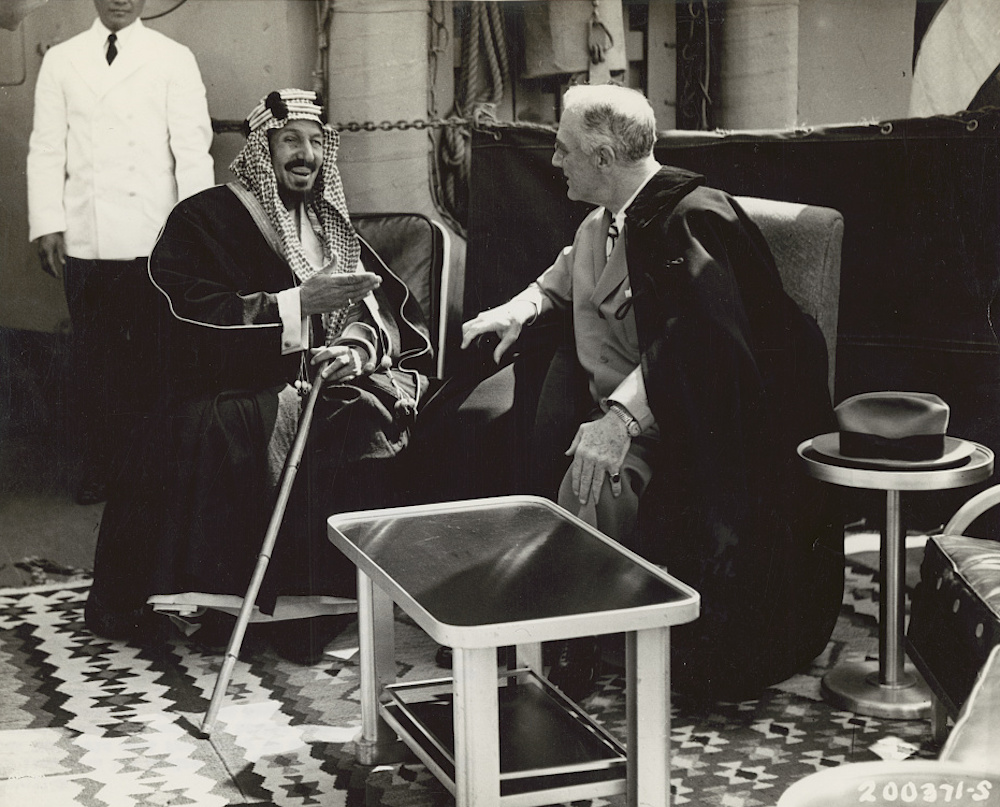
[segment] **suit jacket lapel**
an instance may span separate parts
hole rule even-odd
[[[593,271],[595,285],[599,280],[604,266],[606,262],[606,243],[612,216],[606,208],[602,219],[594,222],[593,229],[594,235],[592,248]]]
[[[103,92],[107,91],[130,76],[152,57],[151,49],[152,45],[147,36],[147,30],[137,21],[136,27],[129,39],[127,46],[121,49],[113,64],[109,66],[105,64],[106,71]]]
[[[592,304],[599,305],[611,295],[628,277],[625,244],[626,233],[623,228],[612,253],[598,279],[591,297]],[[604,256],[606,239],[606,235],[598,241],[601,252],[600,258],[603,262]]]
[[[124,80],[142,66],[151,56],[151,44],[148,40],[147,31],[140,23],[129,39],[127,47],[121,48],[112,66],[107,64],[105,53],[106,31],[99,22],[95,22],[88,35],[80,40],[80,45],[71,58],[73,66],[98,98],[102,97],[113,87]]]
[[[97,21],[87,33],[77,41],[74,51],[70,56],[70,60],[74,68],[95,95],[99,96],[104,94],[109,68],[103,55],[104,28]]]

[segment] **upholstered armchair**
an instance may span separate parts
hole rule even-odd
[[[932,728],[935,740],[944,744],[936,760],[873,761],[849,764],[812,774],[789,788],[778,802],[778,807],[835,807],[851,803],[996,803],[1000,795],[1000,541],[965,535],[979,517],[1000,503],[1000,484],[977,494],[958,510],[939,535],[930,537],[925,547],[920,583],[913,595],[907,637],[907,652],[933,692]],[[947,717],[955,718],[954,726],[948,734]]]
[[[455,308],[455,280],[450,273],[450,246],[448,232],[437,223],[420,214],[406,213],[356,214],[351,218],[358,233],[404,283],[417,300],[426,318],[437,359],[438,373],[442,373],[447,322],[459,320],[460,311]],[[223,665],[218,675],[210,704],[202,724],[202,731],[207,737],[211,732],[231,675],[247,623],[274,622],[356,613],[358,604],[352,599],[329,596],[278,596],[273,614],[264,614],[256,605],[256,596],[267,569],[270,552],[267,542],[284,515],[285,500],[280,495],[267,536],[262,535],[262,548],[246,596],[190,591],[150,596],[147,604],[156,612],[172,616],[186,633],[196,628],[192,621],[207,611],[222,612],[238,618]],[[286,462],[283,481],[297,469],[298,459],[293,459],[294,447]]]
[[[488,343],[475,359],[465,355],[466,381],[451,377],[437,404],[429,407],[418,428],[415,449],[406,460],[413,465],[413,501],[443,501],[487,496],[542,492],[531,489],[526,482],[538,458],[532,456],[530,442],[538,398],[554,344],[560,336],[560,327],[541,323],[524,331],[510,354],[518,353],[515,361],[497,372],[490,356],[492,348]],[[817,321],[827,344],[831,397],[833,392],[839,304],[841,247],[844,223],[842,215],[832,208],[751,197],[736,197],[750,218],[757,224],[771,247],[784,287],[802,309]],[[465,311],[466,318],[477,312]],[[433,476],[425,472],[433,466]],[[454,333],[447,344],[454,344]],[[467,383],[470,377],[479,383]]]
[[[1000,541],[966,535],[978,518],[1000,503],[1000,486],[993,486],[976,495],[960,508],[945,526],[941,534],[930,537],[925,547],[918,586],[913,595],[907,637],[907,653],[933,692],[932,726],[936,739],[941,740],[947,732],[947,717],[957,718],[964,706],[967,710],[976,677],[990,653],[1000,646]],[[994,758],[1000,767],[1000,710],[999,706],[993,715],[994,737]]]
[[[844,223],[842,215],[832,208],[751,197],[739,196],[735,198],[761,230],[770,247],[786,291],[804,311],[817,321],[826,341],[829,360],[829,384],[832,397],[834,387],[840,288],[841,251]]]
[[[793,784],[778,801],[778,807],[839,807],[843,805],[869,803],[874,805],[926,803],[957,804],[995,804],[1000,796],[1000,646],[995,646],[990,654],[966,700],[954,728],[936,760],[871,761],[846,764],[814,773]]]

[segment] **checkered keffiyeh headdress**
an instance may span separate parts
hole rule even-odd
[[[279,196],[277,181],[272,165],[268,134],[270,130],[280,128],[292,120],[313,120],[323,128],[323,163],[308,203],[320,223],[325,267],[337,256],[337,271],[349,273],[355,271],[360,254],[360,245],[350,220],[342,184],[336,162],[339,134],[327,124],[321,98],[316,92],[293,89],[273,91],[255,107],[243,124],[247,142],[230,167],[239,182],[257,198],[276,230],[286,259],[301,282],[322,270],[314,267],[306,258],[292,213],[286,209]],[[331,313],[325,320],[328,338],[338,336],[349,311],[345,308]]]

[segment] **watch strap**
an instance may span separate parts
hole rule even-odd
[[[628,434],[633,437],[637,436],[641,431],[641,427],[638,421],[628,410],[625,406],[616,401],[608,401],[608,411],[612,413],[621,420],[625,424]]]

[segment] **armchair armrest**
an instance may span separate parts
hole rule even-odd
[[[500,339],[494,334],[487,334],[478,338],[464,351],[457,371],[444,378],[422,402],[422,412],[440,405],[436,401],[458,394],[468,393],[479,384],[512,364],[523,364],[533,357],[546,362],[565,333],[566,324],[561,317],[548,317],[523,329],[518,339],[502,358],[500,364],[494,363],[493,354]]]
[[[947,742],[936,760],[881,761],[852,763],[811,774],[789,787],[778,801],[778,807],[837,807],[841,805],[869,803],[875,805],[925,803],[975,804],[990,807],[1000,804],[1000,644],[991,652]]]
[[[991,651],[961,712],[951,733],[940,754],[939,759],[992,769],[996,773],[1000,773],[1000,645],[995,645]]]
[[[778,807],[841,807],[848,805],[924,804],[929,803],[978,805],[990,807],[1000,804],[1000,773],[997,769],[951,761],[931,760],[906,760],[902,761],[878,761],[853,763],[811,774],[788,788],[778,801]]]

